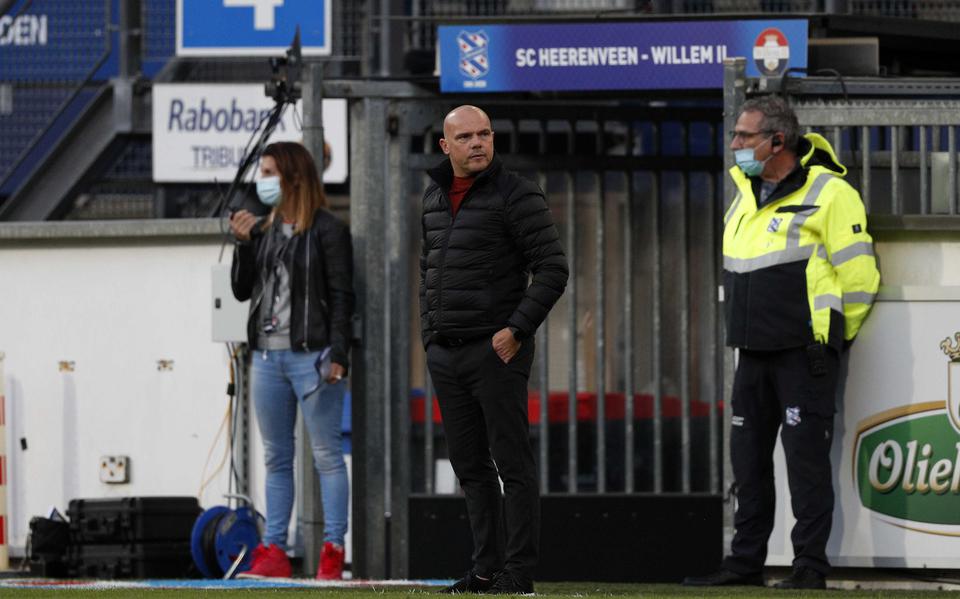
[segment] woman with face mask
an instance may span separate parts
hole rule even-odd
[[[262,223],[248,211],[240,210],[230,218],[231,231],[237,240],[232,265],[232,288],[239,301],[251,300],[247,331],[251,353],[251,393],[265,452],[266,476],[266,527],[261,545],[255,549],[251,568],[242,577],[288,577],[292,574],[286,544],[294,497],[294,432],[298,407],[308,430],[315,468],[320,480],[324,518],[324,543],[316,577],[329,580],[342,578],[349,488],[342,447],[341,424],[349,356],[350,322],[354,300],[352,284],[352,245],[348,226],[330,213],[313,158],[302,145],[290,142],[269,144],[262,154],[257,190],[258,198],[272,210]]]

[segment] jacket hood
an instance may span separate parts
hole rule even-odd
[[[841,177],[845,176],[848,171],[846,167],[840,163],[830,143],[822,135],[815,133],[808,133],[801,137],[798,143],[797,154],[800,171],[804,171],[814,166],[820,166],[834,172]],[[749,181],[755,179],[759,180],[759,177],[748,178],[738,166],[734,165],[728,172],[738,185],[749,185]]]
[[[847,168],[841,164],[829,142],[822,136],[816,133],[808,133],[799,140],[797,153],[802,167],[807,168],[814,166],[821,166],[835,172],[841,176],[846,176]]]

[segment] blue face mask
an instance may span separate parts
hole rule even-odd
[[[762,161],[755,158],[755,148],[743,148],[734,151],[735,162],[742,172],[749,177],[758,176],[762,173],[766,162],[774,155],[772,154]],[[773,138],[771,137],[758,144],[758,146],[768,142]]]
[[[281,196],[281,191],[280,180],[278,176],[260,178],[256,183],[257,194],[261,202],[267,206],[275,206],[280,202]]]

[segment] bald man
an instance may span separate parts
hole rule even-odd
[[[533,594],[533,576],[538,557],[540,511],[536,463],[529,439],[527,409],[527,384],[534,354],[534,334],[566,287],[568,265],[542,191],[534,183],[504,169],[493,148],[494,135],[488,115],[476,106],[459,106],[445,117],[440,147],[448,158],[428,172],[432,180],[423,197],[420,303],[422,336],[431,377],[438,396],[451,463],[464,492],[474,543],[473,564],[464,577],[442,591],[446,593]]]

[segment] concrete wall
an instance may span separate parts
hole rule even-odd
[[[221,242],[216,221],[205,221],[100,223],[41,223],[0,226],[0,349],[5,355],[7,446],[9,461],[9,541],[14,553],[25,544],[30,516],[47,513],[52,505],[64,512],[71,498],[146,495],[197,495],[205,462],[211,453],[208,477],[224,455],[226,437],[215,438],[228,406],[229,356],[224,344],[211,341],[211,267],[217,263]],[[132,464],[129,484],[105,484],[99,480],[100,460],[103,455],[129,455]],[[228,480],[226,466],[199,497],[205,507],[222,503]],[[255,471],[250,487],[257,490],[259,477]],[[229,265],[231,257],[229,245],[222,260]],[[170,361],[169,369],[159,368],[160,360]]]

